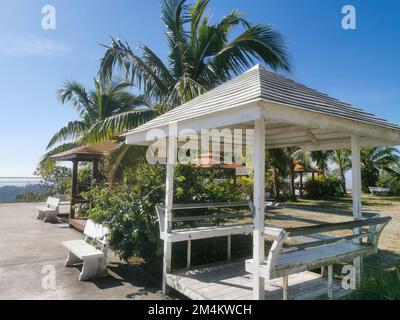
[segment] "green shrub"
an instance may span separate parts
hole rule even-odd
[[[89,218],[106,225],[110,228],[110,246],[122,259],[127,260],[133,256],[141,257],[148,261],[160,261],[162,254],[162,245],[160,238],[155,205],[164,202],[165,192],[165,167],[159,166],[142,165],[132,175],[129,180],[131,184],[123,186],[103,187],[97,187],[85,194],[86,199],[91,199],[95,206],[89,212]],[[219,201],[233,201],[243,199],[242,193],[229,181],[222,184],[215,184],[207,181],[209,173],[191,166],[178,165],[175,170],[174,195],[174,203],[212,202]],[[221,244],[216,244],[215,239],[209,239],[213,241],[204,241],[200,244],[195,243],[193,247],[193,262],[199,257],[219,258],[221,250]],[[174,249],[176,264],[180,265],[186,259],[185,254],[186,250],[183,244],[178,244]],[[192,210],[184,214],[199,215],[197,211]]]
[[[398,268],[394,268],[387,271],[382,271],[366,274],[363,278],[360,290],[357,291],[352,297],[356,299],[369,300],[400,300],[400,273]]]
[[[382,194],[383,193],[378,193],[378,195],[388,195],[399,196],[400,194],[400,177],[398,176],[393,177],[393,176],[387,173],[383,173],[379,179],[377,186],[391,189],[389,191]]]
[[[311,197],[318,197],[322,198],[327,197],[340,197],[344,195],[341,180],[335,177],[316,176],[314,180],[309,176],[306,181],[305,188],[307,195]]]

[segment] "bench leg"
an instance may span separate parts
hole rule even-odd
[[[84,260],[83,267],[81,272],[79,278],[80,281],[89,280],[87,279],[95,278],[98,274],[99,265],[100,259],[98,258],[96,259],[90,259]]]
[[[191,240],[188,240],[187,243],[187,269],[190,269],[191,265]]]
[[[106,256],[102,258],[101,257],[98,269],[98,276],[99,276],[103,277],[108,275],[107,267]]]
[[[71,252],[69,252],[67,258],[65,262],[65,267],[69,267],[74,265],[78,263],[82,263],[82,260],[81,260]]]
[[[333,265],[328,265],[328,299],[331,300],[333,299]]]
[[[361,287],[361,282],[362,264],[363,262],[362,257],[357,257],[353,259],[353,263],[355,274],[355,285],[356,289],[360,289]]]
[[[227,261],[230,262],[231,260],[231,236],[230,234],[227,238]]]
[[[56,213],[55,211],[48,211],[45,213],[45,217],[43,221],[44,222],[49,223],[53,223],[57,222],[57,218]]]
[[[172,249],[172,243],[168,241],[164,240],[164,249],[163,268],[163,272],[162,291],[165,296],[169,293],[170,289],[168,285],[167,286],[167,281],[166,274],[171,273],[171,261],[172,253],[171,255]]]
[[[283,289],[283,300],[288,300],[288,276],[283,276],[283,287],[282,285]]]
[[[42,220],[45,218],[45,212],[41,210],[39,210],[38,213],[37,219]]]

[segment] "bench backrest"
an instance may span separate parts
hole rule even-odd
[[[160,233],[160,234],[164,233],[165,225],[165,210],[162,206],[158,205],[156,205],[156,209],[158,220],[159,227]]]
[[[84,233],[86,236],[85,242],[89,242],[90,240],[94,240],[100,243],[105,246],[108,244],[108,235],[109,231],[108,228],[100,224],[95,223],[94,221],[89,219],[86,224],[84,231]]]
[[[367,246],[371,246],[371,253],[376,253],[380,235],[384,227],[388,224],[392,217],[374,217],[374,218],[352,221],[336,223],[331,223],[295,228],[282,229],[275,238],[269,253],[267,260],[267,270],[272,278],[274,275],[274,270],[279,254],[313,248],[331,245],[341,242],[348,241],[352,241],[358,244],[362,244]],[[335,231],[344,231],[349,230],[355,231],[351,235],[337,236],[333,236],[322,238],[315,238],[315,241],[308,242],[304,243],[286,244],[288,237],[305,236],[318,233],[323,233]]]
[[[370,187],[368,188],[370,192],[386,192],[390,191],[390,188],[378,187]]]
[[[235,202],[229,202],[207,203],[181,204],[174,204],[172,210],[172,211],[183,210],[190,210],[218,208],[232,208],[249,207],[251,211],[253,210],[252,203],[247,201],[239,201]],[[242,212],[235,213],[229,213],[207,214],[195,216],[177,217],[172,217],[172,222],[188,222],[209,220],[216,219],[230,219],[247,217],[251,217],[252,213],[246,214]],[[160,234],[163,234],[165,230],[165,206],[161,204],[156,205],[156,210],[159,224]]]
[[[59,198],[49,197],[48,197],[46,205],[47,205],[47,208],[56,209],[57,209],[60,203],[60,199]]]

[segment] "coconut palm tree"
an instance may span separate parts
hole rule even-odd
[[[376,186],[377,183],[382,172],[386,172],[393,173],[392,167],[396,165],[400,161],[399,153],[397,149],[392,147],[369,147],[361,150],[361,166],[362,184],[362,188],[364,192],[368,192],[368,187],[372,186]]]
[[[337,172],[340,177],[342,184],[342,188],[345,195],[346,193],[346,180],[345,175],[347,171],[351,169],[352,164],[351,163],[351,151],[346,149],[338,149],[331,152],[329,157],[331,161],[337,165]]]
[[[334,151],[328,150],[330,151],[311,151],[310,154],[310,159],[319,167],[317,168],[321,169],[325,174],[328,169],[328,162],[332,156],[333,152]]]
[[[131,129],[153,118],[156,114],[156,110],[150,106],[146,99],[142,96],[133,95],[127,91],[131,87],[131,83],[124,81],[116,83],[110,80],[103,80],[101,81],[94,79],[94,90],[88,90],[81,84],[75,81],[67,81],[58,92],[58,96],[62,104],[69,104],[78,112],[79,120],[74,120],[69,122],[56,133],[50,140],[47,147],[48,152],[43,156],[39,166],[42,174],[44,175],[54,167],[54,161],[50,160],[50,156],[60,152],[68,150],[81,145],[96,144],[115,139],[122,133],[127,130]]]
[[[295,197],[295,160],[300,160],[304,166],[308,166],[308,158],[306,153],[302,150],[296,147],[287,147],[289,148],[273,149],[267,150],[266,157],[266,167],[274,172],[274,174],[278,174],[284,177],[290,176],[290,191],[292,196]],[[276,185],[274,185],[274,189],[278,189]],[[276,181],[273,182],[276,184]]]
[[[166,27],[166,35],[169,48],[168,61],[166,65],[148,46],[141,44],[139,56],[131,49],[128,43],[118,39],[112,39],[111,45],[107,46],[106,53],[102,60],[100,73],[103,78],[110,78],[113,68],[117,65],[125,71],[128,78],[142,88],[145,96],[171,108],[181,104],[205,92],[222,83],[253,65],[256,60],[261,61],[275,70],[290,71],[288,55],[281,34],[274,30],[271,25],[257,24],[253,25],[245,19],[242,13],[235,10],[216,23],[211,23],[211,15],[206,11],[210,0],[197,0],[193,5],[188,5],[186,0],[161,0],[161,15]]]

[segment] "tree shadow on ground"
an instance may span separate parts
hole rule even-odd
[[[115,288],[121,286],[123,286],[123,281],[112,273],[108,272],[107,276],[100,277],[93,279],[85,280],[92,283],[98,288],[101,289],[106,289]],[[71,267],[78,269],[81,273],[83,265],[81,264],[77,264]],[[108,268],[108,271],[110,271],[110,268]]]
[[[127,294],[126,297],[130,299],[136,299],[137,297],[141,297],[149,295],[150,293],[155,294],[160,292],[161,288],[161,282],[157,279],[142,269],[141,265],[135,265],[127,263],[120,262],[116,262],[108,266],[110,273],[121,279],[123,282],[128,283],[133,286],[139,288],[132,292]]]

